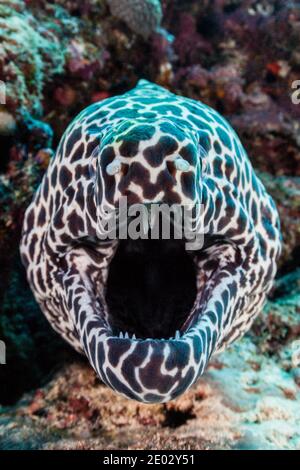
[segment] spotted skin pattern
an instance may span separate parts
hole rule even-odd
[[[248,329],[261,309],[276,273],[276,261],[280,253],[281,241],[278,213],[273,201],[256,175],[236,133],[218,113],[202,103],[176,95],[142,79],[135,88],[127,93],[93,104],[81,112],[67,128],[39,188],[26,212],[21,242],[21,255],[32,290],[45,315],[55,330],[77,350],[85,353],[100,379],[113,389],[129,398],[149,403],[169,401],[186,391],[204,371],[211,356],[238,338]],[[197,282],[198,294],[191,314],[182,328],[180,338],[167,339],[153,338],[141,339],[115,336],[110,326],[109,312],[105,302],[105,287],[109,265],[118,244],[116,240],[104,243],[100,238],[107,207],[115,207],[122,196],[126,196],[131,204],[138,202],[149,203],[158,202],[203,205],[204,226],[208,240],[215,240],[193,254],[197,268]],[[189,170],[182,172],[173,165],[178,155],[189,163]],[[117,159],[121,170],[111,175],[105,170]]]

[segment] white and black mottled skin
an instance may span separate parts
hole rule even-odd
[[[239,337],[248,329],[261,309],[276,272],[276,261],[280,252],[281,240],[278,214],[273,201],[254,172],[246,153],[233,129],[217,112],[202,103],[173,94],[157,85],[141,80],[135,88],[127,93],[93,104],[81,112],[67,128],[40,186],[26,212],[21,243],[21,255],[34,295],[53,328],[77,350],[85,353],[100,379],[113,389],[129,398],[145,402],[165,402],[179,396],[194,383],[204,371],[211,356]],[[204,224],[208,236],[215,236],[217,241],[196,253],[198,295],[187,324],[183,325],[180,338],[167,340],[157,338],[139,339],[115,336],[111,328],[104,294],[109,264],[116,250],[117,241],[104,244],[98,237],[105,205],[115,206],[121,196],[127,196],[130,202],[160,202],[204,205]],[[191,165],[188,172],[177,171],[173,162],[179,155]],[[122,162],[122,169],[114,175],[107,174],[107,166],[117,158]]]

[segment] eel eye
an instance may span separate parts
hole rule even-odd
[[[106,170],[107,174],[111,176],[112,176],[120,172],[121,168],[121,162],[119,159],[115,159],[115,160],[108,165],[107,164]]]
[[[175,166],[178,171],[186,172],[189,171],[190,167],[190,164],[185,160],[181,157],[177,157],[174,162]]]

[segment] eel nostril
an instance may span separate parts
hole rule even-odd
[[[115,159],[106,167],[106,171],[108,175],[112,176],[120,172],[121,168],[121,162],[119,159]]]
[[[178,171],[186,172],[189,171],[190,167],[190,163],[181,157],[177,157],[174,162],[175,166]]]

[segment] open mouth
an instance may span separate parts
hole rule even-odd
[[[179,338],[183,328],[195,303],[197,294],[197,274],[195,261],[190,253],[186,251],[184,240],[121,240],[109,267],[105,296],[109,315],[109,322],[113,332],[117,336],[144,339],[150,338],[165,339]]]
[[[183,240],[115,240],[113,250],[108,246],[108,254],[99,253],[96,246],[79,246],[72,249],[66,259],[68,268],[64,277],[64,285],[68,308],[73,317],[80,343],[97,374],[110,387],[129,398],[145,402],[165,402],[178,396],[191,386],[203,372],[211,356],[219,345],[221,331],[225,331],[223,322],[231,311],[234,315],[237,287],[236,278],[240,263],[239,251],[235,245],[223,239],[207,236],[204,246],[197,251],[188,252]]]

